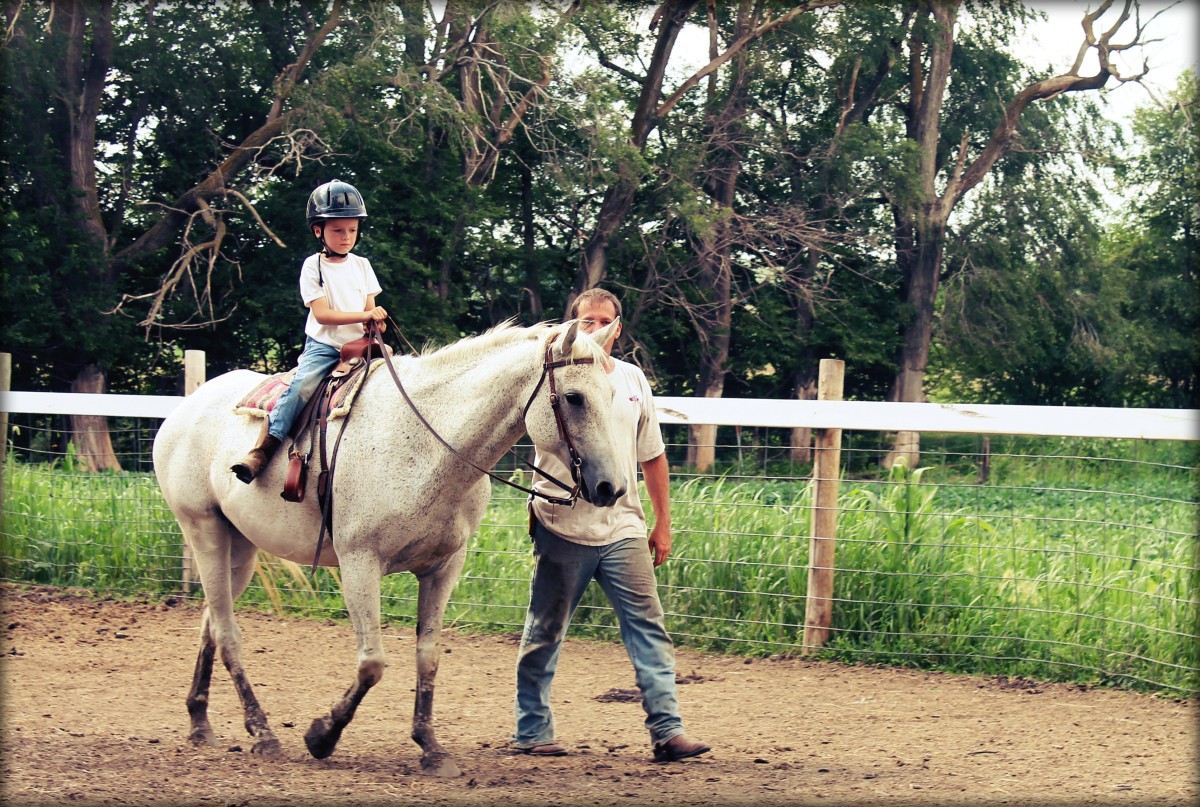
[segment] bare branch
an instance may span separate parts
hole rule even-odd
[[[245,167],[267,145],[284,131],[289,117],[282,109],[316,51],[339,22],[343,0],[335,0],[325,24],[311,35],[294,63],[286,67],[275,80],[276,96],[264,123],[241,142],[209,175],[183,194],[172,204],[166,208],[168,212],[138,239],[115,255],[112,260],[113,267],[126,265],[145,255],[169,245],[201,200],[226,192],[228,181]]]
[[[746,47],[749,43],[786,24],[801,14],[819,8],[840,5],[844,0],[812,0],[812,2],[794,8],[774,20],[766,22],[735,40],[726,50],[683,82],[676,91],[657,107],[654,114],[656,119],[661,119],[693,88],[704,78],[715,71],[722,65]]]
[[[344,0],[334,0],[328,18],[324,24],[306,43],[295,62],[287,66],[275,80],[276,96],[267,117],[268,122],[277,118],[282,112],[283,105],[293,92],[313,56],[327,37],[338,26]]]
[[[243,204],[250,212],[263,231],[281,248],[286,248],[286,244],[268,227],[254,206],[243,194],[235,190],[231,189],[226,192],[240,200]]]
[[[1008,105],[1003,118],[978,156],[948,184],[942,199],[944,211],[948,212],[964,194],[980,182],[1000,157],[1011,150],[1021,117],[1026,108],[1035,101],[1049,100],[1063,93],[1101,89],[1111,77],[1123,82],[1138,80],[1144,73],[1123,78],[1115,70],[1109,58],[1111,39],[1129,19],[1131,8],[1136,8],[1135,0],[1125,0],[1119,19],[1098,38],[1095,33],[1095,23],[1112,5],[1115,0],[1105,0],[1096,10],[1085,15],[1081,23],[1085,36],[1085,41],[1070,71],[1031,84],[1018,93]],[[1096,49],[1099,61],[1099,71],[1093,76],[1084,76],[1079,73],[1084,58],[1088,49]],[[1144,44],[1142,39],[1145,29],[1138,19],[1133,37],[1129,43],[1118,47],[1125,49]]]
[[[582,33],[594,50],[599,64],[636,84],[641,84],[643,77],[624,67],[612,61],[593,32],[585,28]]]

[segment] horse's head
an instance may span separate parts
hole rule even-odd
[[[612,418],[614,388],[606,369],[611,361],[602,347],[618,326],[617,321],[591,335],[580,331],[576,320],[553,329],[556,336],[549,346],[549,367],[540,390],[526,412],[525,425],[529,436],[540,452],[553,454],[569,468],[573,466],[572,447],[578,460],[578,482],[583,500],[605,508],[613,505],[630,483],[617,457]],[[552,393],[557,399],[557,406],[552,405]]]

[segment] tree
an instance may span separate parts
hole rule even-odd
[[[1200,195],[1197,113],[1200,109],[1197,75],[1187,70],[1161,104],[1144,106],[1135,113],[1132,131],[1139,146],[1121,178],[1128,203],[1121,227],[1107,240],[1109,266],[1122,270],[1131,292],[1122,311],[1136,337],[1132,351],[1134,367],[1123,402],[1151,406],[1196,408],[1200,403],[1200,385],[1196,379],[1200,360],[1196,335],[1200,330],[1197,295]]]
[[[739,30],[723,51],[710,54],[710,61],[686,79],[669,95],[664,97],[663,87],[670,58],[679,34],[696,5],[698,0],[665,0],[655,13],[650,25],[657,33],[653,52],[644,76],[637,76],[628,70],[618,69],[624,76],[640,83],[640,91],[630,120],[628,141],[633,159],[613,168],[614,179],[606,190],[598,212],[595,225],[584,247],[575,293],[598,285],[605,279],[607,254],[612,236],[625,221],[634,200],[642,174],[638,169],[636,157],[644,150],[651,134],[691,90],[743,52],[745,48],[808,11],[840,4],[843,0],[814,0],[768,17],[769,6],[758,5],[756,24]],[[601,64],[613,64],[601,50],[597,56]]]
[[[9,193],[7,215],[22,224],[52,220],[73,248],[67,256],[48,249],[43,253],[56,323],[50,346],[28,341],[39,339],[34,329],[8,326],[6,337],[16,336],[16,364],[28,364],[31,349],[53,354],[54,376],[69,379],[72,391],[103,392],[111,353],[105,338],[117,325],[100,313],[116,301],[118,289],[198,221],[209,228],[212,238],[195,244],[188,242],[166,274],[165,290],[190,277],[195,265],[216,261],[224,245],[223,210],[212,202],[234,198],[249,206],[230,184],[294,119],[288,102],[316,52],[339,22],[340,0],[319,26],[302,8],[290,20],[294,52],[279,50],[278,43],[263,50],[288,60],[268,74],[247,77],[247,83],[272,88],[266,93],[252,93],[262,105],[256,118],[208,119],[209,129],[235,145],[217,159],[218,144],[204,156],[202,172],[173,176],[170,199],[153,217],[135,214],[128,204],[129,186],[148,184],[141,171],[155,172],[151,160],[165,156],[157,171],[160,180],[172,174],[169,158],[196,158],[190,144],[170,143],[170,110],[151,106],[152,92],[123,95],[112,92],[139,67],[114,61],[119,43],[162,37],[165,29],[172,38],[201,35],[191,41],[198,51],[224,46],[238,68],[254,67],[236,42],[203,40],[207,24],[186,3],[160,9],[156,3],[117,9],[111,1],[78,1],[31,8],[16,2],[5,7],[9,37],[4,44],[7,112],[5,130],[5,186]],[[79,456],[92,470],[119,468],[102,419],[75,419],[72,428]],[[256,30],[268,39],[284,32],[268,24],[281,21],[277,16],[258,17],[253,7],[233,6],[212,11],[228,30]],[[188,74],[201,81],[198,70],[166,69],[171,60],[191,59],[196,52],[175,46],[140,53],[154,68],[142,73],[149,78],[158,69],[177,80]],[[103,167],[110,170],[109,155],[116,154],[122,173],[109,175],[103,187],[100,181],[102,135],[105,148]],[[91,338],[73,341],[59,323],[71,322]],[[146,150],[145,132],[155,144],[169,145],[162,155]],[[102,131],[112,120],[126,124],[124,131]],[[19,187],[36,187],[36,198],[19,195]],[[81,290],[88,303],[82,309],[75,297]],[[148,321],[162,308],[159,294]],[[179,83],[179,91],[204,85]],[[22,311],[6,299],[6,311]],[[24,246],[8,242],[19,253]],[[82,323],[69,316],[80,312]]]
[[[1097,23],[1114,3],[1106,0],[1082,19],[1084,39],[1074,64],[1067,72],[1029,83],[1013,94],[1001,109],[978,109],[996,121],[990,135],[981,140],[966,120],[952,126],[954,110],[947,107],[950,79],[955,63],[959,0],[916,3],[916,18],[908,38],[907,95],[901,111],[912,174],[902,188],[897,188],[889,195],[895,226],[895,250],[905,311],[897,372],[890,397],[892,401],[915,402],[924,400],[924,386],[950,217],[959,204],[1020,141],[1020,123],[1029,105],[1068,93],[1100,89],[1112,78],[1120,82],[1137,80],[1141,75],[1122,75],[1111,60],[1114,53],[1139,45],[1145,28],[1138,17],[1133,34],[1125,42],[1115,38],[1138,7],[1136,0],[1126,0],[1113,23],[1097,32]],[[920,451],[918,433],[898,433],[888,465],[902,457],[914,468]],[[1084,60],[1090,51],[1097,57],[1096,73],[1084,76]]]

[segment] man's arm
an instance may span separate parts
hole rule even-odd
[[[671,520],[669,490],[669,464],[664,452],[651,460],[641,463],[641,469],[654,514],[654,524],[649,536],[649,544],[654,554],[654,566],[659,566],[667,559],[672,547]]]

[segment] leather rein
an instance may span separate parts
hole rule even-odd
[[[383,356],[396,387],[420,423],[448,450],[467,465],[499,482],[554,504],[573,506],[581,491],[580,474],[582,459],[567,429],[555,381],[554,370],[569,365],[594,363],[594,359],[589,357],[552,360],[552,346],[558,334],[554,334],[548,342],[539,380],[522,411],[522,420],[527,414],[543,384],[548,381],[550,393],[550,403],[560,436],[566,444],[570,460],[569,468],[573,484],[569,486],[521,457],[510,448],[509,452],[521,462],[567,493],[567,497],[555,497],[516,483],[478,465],[464,456],[444,439],[424,417],[404,387],[387,352]],[[377,332],[378,326],[372,323],[368,333]]]

